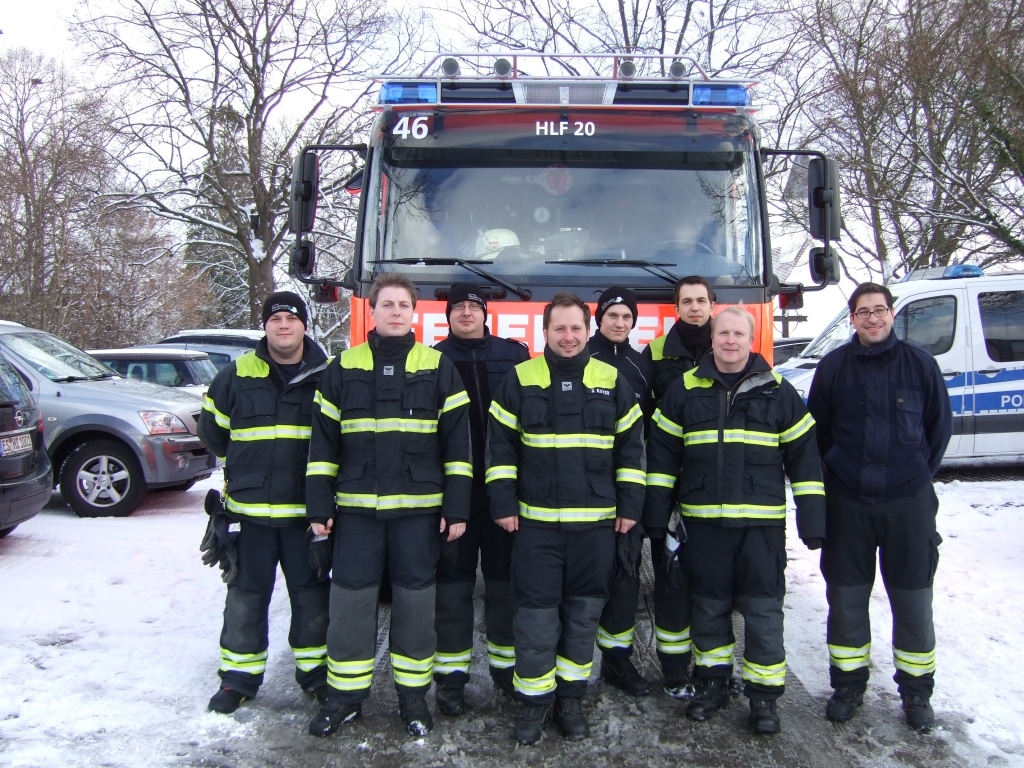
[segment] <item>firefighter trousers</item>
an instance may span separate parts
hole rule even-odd
[[[652,540],[651,553],[654,576],[654,602],[656,650],[667,688],[683,684],[689,679],[689,671],[692,655],[691,628],[691,600],[689,579],[684,570],[681,582],[674,593],[668,591],[665,553],[662,539]],[[684,544],[679,557],[685,561],[686,544]]]
[[[936,529],[937,498],[930,482],[912,497],[872,503],[845,498],[834,493],[826,492],[826,538],[821,557],[821,571],[826,582],[829,611],[826,631],[832,687],[850,687],[863,692],[868,681],[871,658],[871,636],[869,603],[875,577],[877,560],[892,612],[892,651],[895,670],[894,679],[901,694],[931,697],[936,665],[936,643],[932,612],[933,582],[938,563],[941,538]]]
[[[289,640],[296,666],[295,679],[304,690],[310,691],[324,684],[327,675],[326,640],[328,621],[329,582],[319,583],[309,565],[309,548],[303,525],[273,527],[242,520],[240,533],[236,543],[239,563],[237,578],[227,589],[220,645],[221,663],[219,673],[223,687],[229,687],[250,698],[254,697],[263,682],[268,657],[269,639],[268,613],[279,563],[285,577],[291,608]]]
[[[736,610],[745,618],[744,651],[741,666],[745,696],[758,699],[776,699],[784,693],[786,663],[783,637],[786,553],[784,527],[764,525],[729,527],[687,518],[688,537],[684,557],[684,567],[690,578],[692,603],[692,631],[695,675],[701,679],[731,677],[735,644],[731,613]]]
[[[465,534],[455,542],[442,545],[442,555],[437,567],[436,606],[435,626],[437,637],[437,648],[434,660],[434,679],[440,687],[465,685],[468,681],[473,646],[474,620],[473,594],[476,582],[478,561],[484,579],[485,593],[484,619],[486,632],[488,665],[495,679],[511,675],[515,662],[513,630],[514,601],[510,579],[513,534],[506,532],[492,521],[485,508],[474,513],[468,522]]]
[[[635,631],[635,618],[639,596],[640,579],[638,573],[640,560],[642,556],[642,534],[639,525],[632,528],[628,533],[616,534],[616,543],[621,536],[632,537],[636,555],[633,567],[623,568],[616,555],[613,581],[609,598],[601,614],[597,636],[597,643],[603,654],[619,658],[629,658],[632,652],[633,638]]]
[[[327,681],[332,690],[332,698],[343,703],[363,702],[370,694],[376,653],[378,590],[386,563],[392,587],[390,650],[395,687],[399,695],[424,695],[429,688],[436,645],[434,625],[435,599],[435,569],[440,550],[439,518],[435,513],[380,520],[370,515],[341,513],[336,517],[333,580],[330,599],[330,625],[327,636],[328,662]]]
[[[584,694],[591,672],[599,618],[609,595],[609,584],[613,573],[615,552],[614,528],[609,525],[574,531],[570,525],[521,525],[514,537],[512,556],[512,583],[516,598],[516,611],[513,627],[516,657],[513,683],[520,700],[537,704],[551,704],[557,696],[563,698],[579,698]]]

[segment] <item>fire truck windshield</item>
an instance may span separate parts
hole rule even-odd
[[[763,285],[765,272],[756,169],[749,141],[725,141],[719,136],[648,137],[643,141],[590,142],[590,149],[558,151],[546,148],[386,145],[376,159],[380,166],[366,191],[369,204],[362,253],[365,274],[384,267],[388,261],[402,261],[416,281],[447,283],[469,278],[461,266],[430,261],[457,259],[478,263],[486,272],[505,279],[528,280],[531,285],[581,286],[594,283],[594,261],[601,261],[601,280],[656,284],[665,280],[627,263],[640,261],[658,265],[672,277],[698,273],[721,285]],[[423,259],[423,265],[408,266],[415,259]]]

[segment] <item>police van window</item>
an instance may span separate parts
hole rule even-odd
[[[1024,290],[979,293],[979,306],[986,351],[993,362],[1012,362],[1024,360]]]
[[[898,338],[918,345],[933,355],[939,355],[949,351],[952,346],[956,324],[957,303],[955,296],[943,296],[923,299],[909,303],[900,309],[894,321],[894,329]]]

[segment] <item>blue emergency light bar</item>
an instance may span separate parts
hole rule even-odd
[[[429,67],[417,77],[388,77],[382,80],[377,103],[382,106],[458,104],[463,105],[483,105],[498,104],[554,106],[685,106],[741,109],[751,105],[750,82],[710,78],[694,60],[690,72],[681,58],[660,55],[604,54],[579,55],[593,70],[610,63],[611,71],[602,76],[569,75],[531,75],[525,70],[535,61],[548,55],[515,53],[507,59],[481,54],[455,54],[440,61],[440,75],[434,78],[427,74]],[[462,74],[460,61],[474,67],[471,74]]]
[[[942,267],[931,267],[912,270],[896,282],[905,282],[919,280],[932,280],[983,277],[985,274],[983,269],[976,265],[970,264],[955,264]]]

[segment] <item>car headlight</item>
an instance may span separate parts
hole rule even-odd
[[[163,411],[140,411],[139,414],[151,435],[188,433],[188,429],[179,417],[172,413]]]

